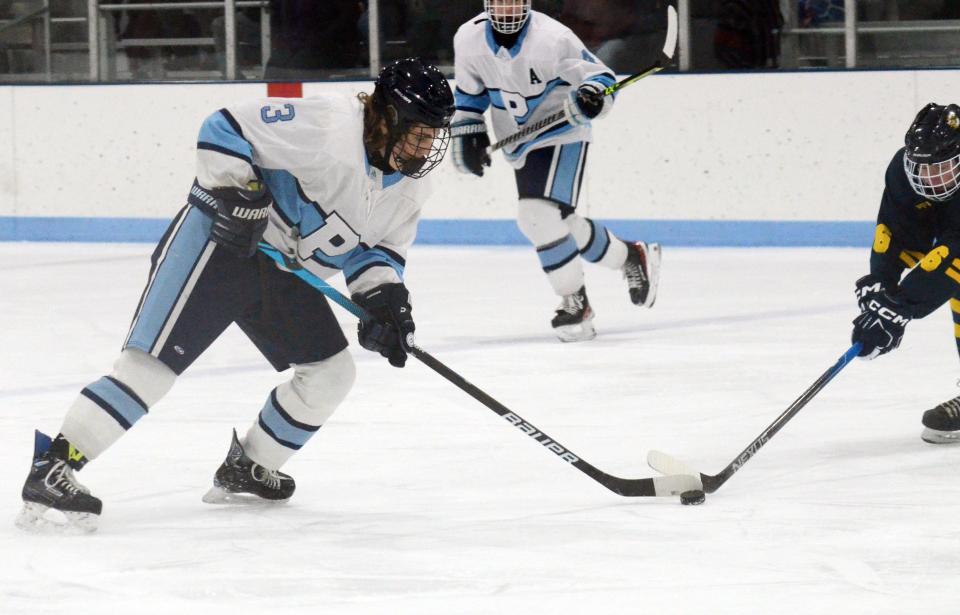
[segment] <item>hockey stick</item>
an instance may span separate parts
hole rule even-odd
[[[474,385],[419,347],[411,343],[409,352],[421,362],[513,425],[562,460],[568,463],[616,494],[629,497],[648,496],[677,496],[686,491],[698,488],[699,482],[696,476],[664,476],[636,479],[627,479],[616,477],[601,471],[578,456],[520,416]],[[361,320],[367,321],[371,316],[361,307],[321,279],[292,263],[280,252],[271,246],[261,243],[258,249]]]
[[[530,135],[564,122],[566,117],[565,113],[562,109],[530,125],[488,147],[488,154],[523,140]],[[668,24],[665,42],[662,50],[666,59],[673,59],[678,39],[678,19],[676,10],[672,5],[668,5],[667,10]],[[604,89],[603,95],[608,96],[644,78],[657,73],[665,68],[661,59],[637,73],[618,82]]]
[[[713,493],[735,474],[748,461],[790,420],[848,364],[858,355],[862,347],[859,342],[854,344],[796,400],[729,464],[718,475],[709,475],[698,472],[680,461],[665,453],[658,451],[649,451],[647,460],[651,468],[665,474],[679,473],[683,474],[698,475],[702,484],[702,490],[707,493]]]

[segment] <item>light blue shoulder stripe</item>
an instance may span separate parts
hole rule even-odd
[[[240,135],[221,112],[217,112],[208,117],[202,124],[198,138],[198,143],[209,144],[236,154],[236,155],[249,161],[253,159],[253,152],[252,145]]]

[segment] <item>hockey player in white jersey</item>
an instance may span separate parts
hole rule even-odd
[[[566,121],[536,133],[527,141],[503,150],[514,169],[519,196],[518,227],[536,248],[540,263],[561,303],[551,323],[561,341],[591,340],[597,333],[592,322],[594,315],[586,294],[581,259],[623,271],[632,303],[651,308],[656,300],[661,247],[655,243],[625,242],[615,237],[603,224],[575,213],[591,136],[590,123],[608,113],[614,100],[601,92],[616,81],[613,72],[590,53],[572,31],[544,14],[531,10],[530,0],[484,0],[484,12],[461,26],[454,37],[457,112],[451,127],[453,159],[459,171],[480,176],[491,162],[484,112],[490,107],[494,133],[499,140],[563,107]]]
[[[113,373],[85,386],[68,411],[59,433],[54,440],[37,431],[33,465],[21,493],[25,504],[17,523],[26,529],[48,528],[47,509],[58,509],[80,530],[94,530],[103,505],[73,475],[90,460],[97,458],[139,420],[168,392],[176,379],[232,323],[236,323],[278,372],[292,367],[291,378],[270,392],[258,415],[241,439],[234,433],[228,456],[215,474],[213,487],[203,500],[216,503],[242,497],[283,502],[294,493],[294,480],[278,470],[324,423],[352,388],[356,371],[343,333],[324,297],[288,270],[301,266],[323,279],[342,272],[354,300],[375,317],[357,330],[360,345],[383,355],[395,367],[403,367],[409,350],[407,336],[415,330],[408,293],[403,281],[406,252],[413,240],[428,186],[421,178],[442,161],[455,99],[441,71],[415,58],[388,64],[380,74],[373,95],[328,95],[305,99],[266,99],[238,104],[214,113],[202,124],[197,145],[197,176],[185,206],[170,225],[153,254],[150,275]],[[288,266],[281,269],[257,247],[278,252]]]

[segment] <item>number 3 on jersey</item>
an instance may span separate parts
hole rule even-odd
[[[262,107],[260,113],[262,121],[269,124],[281,121],[289,121],[295,118],[295,107],[291,104],[287,103],[280,106],[269,105]]]

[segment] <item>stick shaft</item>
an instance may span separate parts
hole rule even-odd
[[[684,491],[695,488],[696,478],[689,476],[667,476],[654,478],[624,479],[603,472],[587,462],[479,388],[471,383],[418,346],[412,345],[410,352],[418,360],[526,434],[563,461],[576,468],[614,493],[628,497],[678,495]],[[268,244],[260,243],[260,251],[277,262],[354,315],[365,321],[371,318],[366,311],[323,280],[289,262],[283,254]]]
[[[488,151],[491,153],[520,141],[533,134],[559,125],[567,121],[564,111],[560,110],[532,124],[526,126],[517,132],[489,146]],[[624,79],[604,89],[604,95],[609,96],[623,88],[632,84],[663,69],[658,61],[642,71]]]
[[[710,475],[700,474],[706,493],[713,493],[738,471],[777,433],[845,367],[858,355],[862,346],[857,342],[849,348],[837,361],[834,365],[827,370],[805,391],[752,442],[732,461],[718,475]]]

